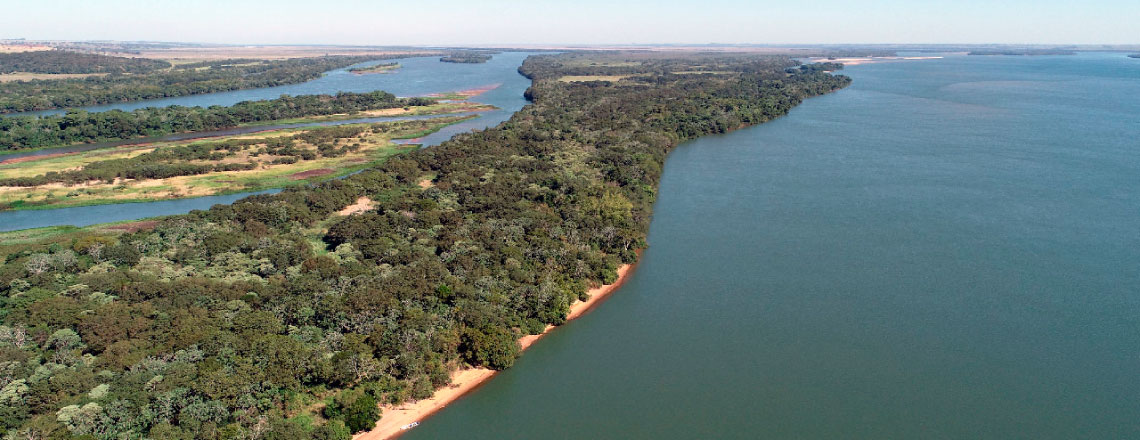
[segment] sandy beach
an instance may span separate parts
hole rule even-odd
[[[354,436],[353,440],[386,440],[395,438],[407,431],[404,428],[413,423],[419,423],[492,378],[498,371],[482,368],[465,368],[452,373],[451,384],[440,389],[430,398],[397,406],[382,405],[381,417],[374,429]],[[634,266],[628,264],[620,267],[617,271],[618,279],[613,283],[588,290],[589,299],[573,304],[567,316],[568,321],[578,318],[591,309],[619,288],[628,278]],[[555,328],[555,326],[547,326],[542,334],[525,336],[518,341],[524,351]]]
[[[501,84],[492,84],[476,88],[452,92],[442,93],[433,93],[425,96],[432,97],[459,96],[466,99],[474,97],[495,89],[501,86]]]
[[[372,200],[366,196],[362,196],[356,200],[356,202],[339,211],[337,214],[343,216],[347,216],[362,213],[372,209]]]

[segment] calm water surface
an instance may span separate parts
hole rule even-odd
[[[526,104],[523,94],[531,82],[517,73],[517,69],[530,53],[507,52],[494,55],[488,63],[478,64],[442,63],[436,57],[395,60],[404,66],[390,74],[356,75],[344,69],[335,70],[316,80],[300,84],[261,89],[246,90],[85,108],[91,111],[105,111],[111,109],[129,110],[141,107],[179,105],[190,106],[229,105],[245,100],[272,99],[284,94],[334,94],[341,91],[360,92],[383,90],[401,96],[420,96],[492,86],[498,87],[471,99],[477,102],[494,105],[498,110],[479,113],[479,117],[455,124],[416,141],[426,147],[436,145],[459,133],[494,126],[506,120]],[[195,209],[206,209],[215,204],[230,203],[254,192],[179,200],[28,211],[0,211],[0,232],[48,226],[67,225],[80,226],[166,215],[182,214]],[[227,131],[258,131],[273,127],[241,128]],[[381,63],[390,61],[363,62],[361,66]],[[163,138],[177,139],[188,135],[171,135]],[[42,150],[28,155],[43,154],[54,151]],[[65,147],[86,150],[91,146]],[[0,156],[10,158],[25,154]],[[343,121],[322,124],[338,124]]]
[[[970,57],[852,66],[853,86],[839,93],[809,100],[783,119],[727,135],[704,138],[679,147],[668,160],[643,261],[628,283],[597,310],[546,337],[505,373],[408,433],[404,438],[682,439],[713,438],[1007,439],[1140,438],[1140,98],[1140,62],[1116,53],[1048,57]]]

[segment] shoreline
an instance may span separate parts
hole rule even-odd
[[[837,58],[819,57],[811,57],[807,58],[809,62],[816,63],[823,63],[827,62],[843,64],[845,66],[853,66],[863,64],[869,64],[885,62],[900,61],[930,60],[935,59],[940,59],[945,58],[942,56],[890,56],[886,57],[841,57]]]
[[[439,389],[429,398],[397,406],[381,405],[381,418],[372,430],[353,435],[353,440],[389,440],[398,437],[408,431],[404,427],[413,423],[420,423],[453,402],[473,391],[494,377],[499,371],[479,367],[477,368],[462,368],[451,373],[451,383]],[[611,284],[599,286],[588,290],[589,298],[585,301],[579,301],[571,305],[567,318],[567,323],[580,317],[602,302],[625,283],[636,266],[637,262],[630,264],[624,264],[617,269],[617,279]],[[526,335],[519,339],[520,350],[524,351],[559,326],[547,325],[543,332],[537,335]]]

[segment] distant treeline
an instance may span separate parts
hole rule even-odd
[[[171,64],[165,61],[142,58],[129,58],[58,50],[10,53],[0,53],[0,74],[4,73],[21,72],[51,74],[140,73],[146,73],[171,67]]]
[[[987,56],[1005,55],[1006,56],[1030,56],[1053,55],[1074,55],[1077,53],[1071,50],[1057,49],[1029,49],[1019,50],[1015,49],[1013,50],[975,50],[968,52],[968,55]]]
[[[72,111],[62,115],[0,117],[0,151],[47,147],[178,133],[224,129],[243,124],[309,116],[326,115],[377,109],[430,105],[436,102],[426,98],[398,98],[389,93],[378,91],[367,93],[340,93],[334,96],[321,95],[284,96],[273,100],[241,102],[232,106],[190,107],[176,106],[138,109],[130,112],[115,110],[103,112]]]
[[[439,58],[441,62],[474,64],[484,63],[492,59],[491,55],[476,53],[457,53]]]
[[[842,70],[844,66],[842,63],[828,62],[823,62],[819,63],[807,64],[795,68],[789,69],[789,73],[796,73],[797,70],[804,73],[831,72],[834,71]]]
[[[90,78],[17,81],[0,83],[0,113],[5,113],[79,107],[112,103],[181,96],[245,89],[269,87],[303,82],[317,78],[327,71],[366,61],[384,58],[380,56],[331,56],[270,61],[250,60],[227,60],[181,65],[171,70],[132,75],[118,74]]]

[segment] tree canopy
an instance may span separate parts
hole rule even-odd
[[[18,72],[57,74],[123,73],[148,73],[156,70],[170,68],[171,64],[165,61],[143,58],[134,58],[110,56],[59,50],[35,51],[8,53],[0,53],[0,74]]]

